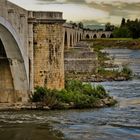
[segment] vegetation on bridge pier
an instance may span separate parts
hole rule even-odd
[[[37,109],[42,109],[47,107],[49,109],[72,109],[95,108],[108,106],[111,106],[116,104],[116,100],[115,100],[111,97],[109,95],[106,91],[103,86],[99,85],[95,86],[92,85],[87,83],[83,83],[80,81],[73,80],[71,81],[67,81],[65,87],[65,89],[58,91],[60,90],[52,90],[41,87],[36,87],[35,90],[34,94],[31,97],[31,101],[35,103]]]

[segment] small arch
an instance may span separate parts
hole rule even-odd
[[[72,40],[73,42],[71,43],[75,44],[75,35],[73,33]]]
[[[67,38],[67,32],[65,31],[64,41],[64,45],[67,46],[68,43]]]
[[[113,38],[114,37],[113,34],[110,34],[110,38]]]
[[[107,35],[103,34],[102,33],[101,38],[106,38],[106,36]]]
[[[77,32],[77,43],[79,40],[79,36]]]
[[[80,42],[82,39],[82,35],[80,33]]]
[[[72,46],[72,35],[70,33],[70,46]]]
[[[90,37],[88,33],[86,36],[86,39],[89,39]]]
[[[94,34],[93,38],[97,38],[97,36],[98,35]]]

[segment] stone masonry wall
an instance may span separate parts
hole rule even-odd
[[[83,44],[83,42],[80,43],[81,47],[77,47],[73,48],[70,49],[65,51],[64,55],[65,61],[64,60],[65,68],[65,74],[70,73],[91,73],[96,70],[97,64],[97,55],[91,50],[92,49],[87,46],[88,45]]]
[[[7,103],[12,102],[12,104],[15,100],[14,88],[13,84],[12,77],[10,69],[8,60],[6,59],[0,59],[0,103]]]
[[[35,24],[34,27],[34,86],[41,86],[46,87],[52,89],[60,89],[64,88],[64,56],[63,29],[62,25],[60,24],[52,23],[54,24]]]

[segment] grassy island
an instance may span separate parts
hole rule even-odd
[[[35,104],[37,109],[60,109],[76,109],[93,108],[97,108],[102,107],[115,105],[116,104],[116,100],[115,100],[111,97],[109,95],[106,91],[103,86],[100,85],[94,86],[90,84],[86,83],[82,83],[81,81],[72,80],[66,82],[65,89],[58,91],[60,90],[52,90],[41,87],[37,87],[36,86],[35,91],[31,97],[31,102]]]

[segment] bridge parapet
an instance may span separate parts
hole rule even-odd
[[[28,22],[31,23],[64,23],[65,21],[63,18],[62,12],[52,12],[48,11],[50,12],[46,11],[48,12],[38,11],[39,12],[35,11],[29,11],[28,14]]]

